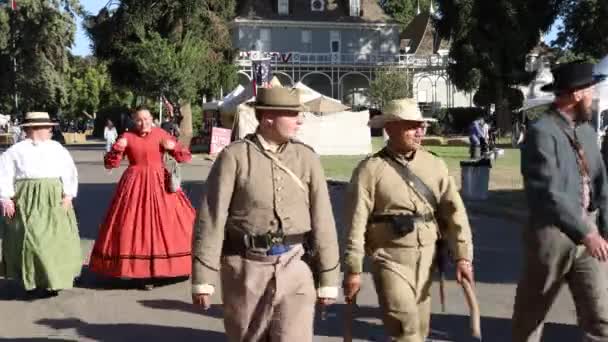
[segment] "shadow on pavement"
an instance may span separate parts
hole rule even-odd
[[[207,341],[226,341],[224,333],[181,327],[176,327],[147,324],[134,324],[130,323],[118,324],[93,324],[74,318],[69,319],[45,319],[37,321],[36,324],[47,326],[58,331],[75,329],[77,334],[81,337],[102,341]]]
[[[469,332],[469,316],[445,314],[432,314],[431,319],[431,330],[429,336],[430,341],[451,341],[455,342],[476,341]],[[352,324],[353,338],[371,341],[385,341],[384,329],[380,322],[381,314],[379,307],[358,306],[354,314],[355,319]],[[344,315],[347,304],[337,304],[328,309],[327,320],[321,320],[318,314],[315,323],[315,335],[333,337],[343,336],[345,324]],[[482,336],[484,341],[501,342],[511,342],[511,320],[506,318],[481,317]],[[543,341],[580,341],[581,333],[576,326],[563,324],[549,323],[545,324]],[[375,322],[369,321],[376,318]]]
[[[73,342],[74,340],[63,339],[49,338],[0,338],[0,342],[4,341],[31,342]]]
[[[430,338],[434,339],[452,341],[474,341],[470,334],[469,327],[469,317],[461,315],[449,315],[438,314],[432,315],[431,322],[431,333]],[[501,342],[510,342],[512,338],[511,329],[511,320],[504,318],[481,317],[482,336],[484,341]],[[544,334],[543,341],[581,341],[580,332],[576,326],[563,324],[551,323],[546,323],[544,329]]]
[[[195,306],[191,303],[177,300],[161,299],[159,300],[139,300],[138,303],[147,308],[153,309],[173,311],[179,311],[189,313],[202,315],[222,319],[223,317],[223,309],[222,305],[212,305],[210,309],[204,312],[201,307]]]
[[[4,301],[11,300],[25,300],[25,290],[15,281],[7,279],[0,279],[0,300]]]
[[[96,274],[89,270],[88,266],[83,266],[80,276],[77,279],[75,283],[75,287],[88,289],[99,290],[141,290],[144,284],[149,284],[156,288],[178,284],[189,280],[189,276],[174,277],[168,278],[140,279],[133,279],[109,277]]]

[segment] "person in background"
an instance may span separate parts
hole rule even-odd
[[[17,120],[16,119],[14,123],[11,127],[10,131],[12,134],[13,144],[15,144],[19,142],[24,139],[23,133],[21,128],[18,124]]]
[[[108,119],[104,128],[104,138],[106,142],[106,146],[105,151],[106,153],[110,152],[112,146],[116,141],[118,134],[116,129],[112,121]]]
[[[71,200],[77,196],[78,182],[77,170],[72,158],[67,150],[55,141],[51,140],[51,127],[56,125],[45,112],[31,112],[26,114],[22,126],[27,138],[9,148],[0,158],[0,199],[4,221],[4,233],[2,248],[2,261],[0,268],[0,275],[19,281],[30,296],[41,297],[56,296],[59,290],[72,288],[75,277],[79,274],[82,266],[82,258],[77,223]]]
[[[480,140],[481,150],[482,155],[487,154],[490,150],[490,131],[489,118],[487,119],[483,119],[483,117],[480,121],[482,132],[482,136]]]
[[[476,159],[480,158],[481,154],[481,144],[483,137],[483,133],[480,121],[481,120],[477,119],[472,121],[469,127],[469,132],[470,154],[470,159]]]

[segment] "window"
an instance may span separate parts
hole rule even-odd
[[[278,0],[278,13],[281,15],[288,15],[289,13],[289,0]]]
[[[388,54],[390,51],[390,42],[384,41],[382,41],[380,45],[380,50],[381,54]]]
[[[301,32],[301,38],[302,52],[312,52],[312,32],[309,30],[304,30],[302,31]]]
[[[330,51],[333,53],[338,53],[341,51],[340,46],[340,32],[338,31],[330,31]]]
[[[271,47],[271,34],[270,29],[266,28],[262,28],[259,32],[259,38],[256,45],[256,49],[259,51],[270,51]]]
[[[350,16],[357,16],[357,18],[360,14],[360,0],[350,0]]]
[[[243,28],[239,27],[238,32],[238,40],[240,41],[244,39],[244,34],[245,36]]]

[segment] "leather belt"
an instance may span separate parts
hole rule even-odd
[[[388,214],[372,215],[369,219],[369,223],[386,223],[393,222],[393,218],[398,216],[403,217],[410,217],[414,220],[420,220],[426,222],[433,221],[434,217],[433,213],[426,213],[424,214]]]
[[[306,233],[298,234],[285,235],[278,233],[269,233],[261,235],[254,235],[238,233],[228,232],[223,247],[223,255],[241,255],[251,250],[255,250],[268,251],[274,247],[281,246],[287,247],[292,245],[303,244],[306,239]]]

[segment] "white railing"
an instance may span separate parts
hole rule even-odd
[[[378,66],[405,66],[422,68],[423,67],[442,67],[447,66],[448,60],[448,56],[434,55],[422,57],[411,54],[364,54],[320,53],[286,52],[281,52],[240,51],[235,62],[238,66],[251,66],[253,60],[270,59],[273,64],[299,65],[303,66],[308,65],[345,65]]]

